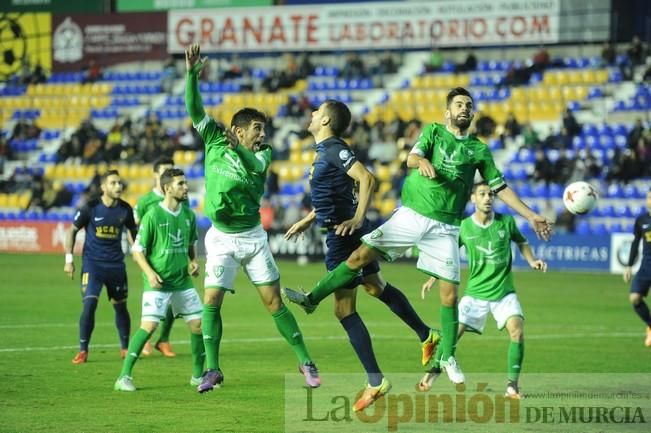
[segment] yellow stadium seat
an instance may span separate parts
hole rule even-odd
[[[375,165],[375,177],[381,182],[385,182],[390,180],[390,170],[388,166],[380,164]]]
[[[582,79],[580,83],[576,83],[579,84],[590,85],[596,83],[596,75],[594,70],[586,70],[582,71]]]
[[[595,71],[595,83],[605,83],[608,81],[609,77],[609,71],[604,69],[600,70]]]
[[[307,164],[311,164],[314,160],[314,152],[310,151],[304,151],[301,156],[301,162]]]
[[[23,193],[19,195],[18,194],[17,203],[17,207],[21,209],[26,209],[29,203],[31,196],[31,192],[27,192],[29,193]]]
[[[558,72],[549,72],[549,71],[543,74],[543,84],[548,85],[555,85],[559,84],[559,79],[558,81],[559,76]]]
[[[296,181],[302,179],[305,172],[305,167],[303,166],[292,166],[290,169],[290,180],[292,181]]]
[[[12,208],[17,208],[18,206],[18,195],[14,193],[12,193],[8,195],[7,203],[7,207]]]
[[[284,182],[289,181],[290,176],[291,174],[289,168],[285,165],[278,167],[277,169],[278,177],[280,182]]]
[[[583,71],[578,71],[574,70],[576,71],[571,71],[567,73],[568,79],[568,84],[576,85],[579,84],[583,83],[584,78]]]
[[[578,86],[580,87],[576,87],[576,100],[579,101],[583,100],[587,97],[588,93],[588,88],[583,86]]]
[[[380,212],[383,216],[387,216],[392,213],[395,208],[397,203],[396,200],[392,199],[384,199],[380,204],[379,210]]]
[[[0,193],[0,208],[4,208],[8,207],[8,195],[3,193]]]
[[[181,165],[183,162],[184,154],[182,150],[178,150],[174,152],[173,156],[173,160],[175,165]]]

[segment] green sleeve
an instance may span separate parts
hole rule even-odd
[[[198,125],[203,120],[206,115],[203,105],[199,87],[198,80],[202,65],[197,62],[191,70],[187,72],[186,81],[185,98],[186,108],[194,125]]]
[[[416,149],[418,154],[429,160],[432,160],[433,151],[434,143],[434,137],[436,129],[434,124],[430,124],[424,128],[419,136],[417,141],[414,145],[414,149]]]
[[[142,220],[144,216],[144,212],[146,209],[145,198],[144,196],[140,198],[136,204],[135,208],[134,208],[136,216],[138,220],[139,221],[143,221]]]
[[[478,168],[481,175],[486,181],[491,190],[495,191],[505,185],[505,181],[503,176],[499,169],[496,166],[491,153],[487,146],[482,144],[483,151]]]
[[[153,233],[152,216],[151,218],[152,212],[149,212],[145,214],[140,223],[139,229],[134,243],[134,250],[141,252],[146,255],[151,252],[151,246],[153,238]]]
[[[271,148],[265,145],[257,152],[252,152],[242,145],[238,145],[234,150],[240,157],[248,171],[258,174],[265,173],[265,172],[269,166],[271,159]]]

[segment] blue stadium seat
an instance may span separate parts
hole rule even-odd
[[[559,184],[554,183],[549,185],[549,198],[562,198],[564,188],[563,186]]]
[[[610,205],[605,205],[600,207],[600,212],[603,217],[608,217],[612,218],[616,216],[616,214],[614,206]]]
[[[588,94],[587,99],[591,99],[602,98],[604,95],[603,91],[601,87],[591,87],[589,90]]]
[[[610,198],[616,198],[620,199],[624,198],[624,193],[623,189],[619,184],[613,183],[608,186],[607,191],[607,196]]]
[[[609,233],[604,223],[597,223],[593,225],[592,224],[591,231],[593,235],[604,236],[608,234]]]
[[[611,233],[615,233],[622,232],[623,230],[623,228],[621,224],[617,222],[610,224],[609,230]]]
[[[588,235],[591,233],[590,224],[585,220],[580,220],[576,226],[575,230],[576,234],[581,235]]]
[[[629,184],[624,186],[623,191],[624,197],[629,199],[632,198],[638,198],[639,194],[638,193],[638,189],[635,185],[631,184]]]

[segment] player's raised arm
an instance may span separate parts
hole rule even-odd
[[[546,218],[536,213],[523,202],[515,192],[510,187],[506,186],[497,192],[498,197],[513,210],[528,220],[537,236],[542,239],[549,240],[552,234],[552,229],[553,223]]]
[[[199,44],[193,44],[185,50],[186,68],[187,72],[185,98],[186,108],[194,125],[198,125],[203,120],[206,115],[203,105],[198,83],[199,76],[207,58],[201,58],[200,48]]]

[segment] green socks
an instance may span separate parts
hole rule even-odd
[[[166,315],[164,319],[161,324],[160,334],[157,342],[169,342],[171,330],[174,322],[175,318],[173,314],[171,306],[167,310]]]
[[[517,383],[519,377],[524,356],[524,341],[518,342],[511,341],[509,345],[508,352],[507,360],[508,364],[508,380]]]
[[[444,361],[448,360],[450,356],[454,356],[455,352],[458,332],[458,307],[456,304],[453,306],[445,306],[441,305],[440,310],[442,338],[440,345],[442,350],[441,354]]]
[[[151,334],[140,327],[133,336],[130,341],[125,358],[123,362],[122,369],[120,373],[120,377],[127,376],[131,376],[133,368],[144,346],[149,339]]]
[[[311,359],[304,343],[302,334],[292,313],[291,313],[284,304],[278,311],[272,314],[274,321],[279,332],[290,345],[299,360],[301,364],[311,361]]]
[[[352,282],[361,272],[350,269],[344,261],[322,278],[310,292],[308,296],[313,305],[316,305],[336,290],[345,286]]]
[[[205,358],[206,358],[206,353],[202,334],[195,334],[191,333],[191,341],[192,363],[192,377],[198,378],[202,376]]]
[[[205,347],[206,363],[206,368],[218,370],[219,368],[219,349],[222,336],[222,321],[220,311],[221,307],[206,304],[203,308],[202,321],[203,342]]]

